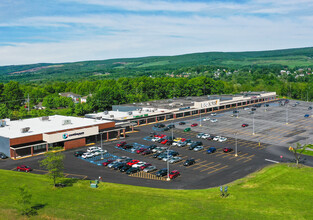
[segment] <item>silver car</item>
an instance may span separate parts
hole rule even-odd
[[[146,168],[143,170],[143,171],[147,173],[157,170],[158,169],[154,166],[150,166]]]
[[[121,163],[119,161],[115,161],[107,165],[108,168],[111,168],[118,163]]]
[[[202,146],[197,146],[192,150],[196,151],[200,151],[204,149],[204,147]]]
[[[173,158],[169,159],[169,163],[173,164],[174,163],[181,161],[183,159],[180,157],[171,157]]]

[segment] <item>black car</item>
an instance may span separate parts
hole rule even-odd
[[[173,140],[175,139],[175,137],[169,136],[168,136],[167,135],[167,140],[170,140],[168,141]]]
[[[307,110],[312,110],[312,106],[311,106],[307,108],[309,109]]]
[[[183,165],[185,166],[189,166],[195,164],[196,163],[195,159],[187,159],[184,163]]]
[[[162,130],[165,131],[169,131],[171,129],[168,127],[166,127]]]
[[[157,153],[153,155],[153,158],[158,158],[156,157],[160,156],[161,153]]]
[[[162,169],[155,173],[157,174],[154,174],[158,177],[161,177],[166,176],[168,171],[167,172],[167,168],[164,168]]]
[[[121,162],[119,163],[118,163],[112,167],[114,170],[117,170],[121,168],[127,164],[125,162]]]
[[[123,147],[123,149],[131,149],[133,146],[129,144],[125,144]]]
[[[203,145],[201,141],[197,141],[193,143],[189,146],[189,150],[193,150],[195,147]]]
[[[129,169],[126,171],[126,174],[130,174],[139,172],[141,170],[139,168],[135,168],[133,167]]]
[[[166,127],[170,128],[168,129],[175,128],[175,125],[174,124],[170,124]]]
[[[85,153],[87,152],[81,151],[76,151],[74,154],[75,157],[80,157]],[[0,158],[1,158],[1,157],[0,156]]]
[[[251,111],[256,111],[256,109],[257,108],[253,107],[252,106]]]
[[[128,165],[124,165],[124,166],[120,168],[120,172],[125,172],[133,166]]]
[[[186,123],[182,121],[183,122],[179,122],[179,125],[185,125]]]
[[[157,147],[157,145],[151,145],[147,148],[151,150]]]
[[[4,159],[8,158],[4,153],[0,152],[0,159]]]
[[[172,140],[168,140],[166,144],[168,145],[172,145],[174,141]]]

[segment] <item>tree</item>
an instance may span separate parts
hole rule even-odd
[[[63,153],[58,151],[60,148],[53,148],[53,150],[45,153],[45,160],[44,158],[41,162],[40,160],[40,166],[41,166],[48,170],[48,177],[52,179],[53,181],[54,186],[56,186],[56,180],[59,178],[63,177],[64,163],[63,161],[65,156],[64,155]]]
[[[0,104],[0,119],[9,118],[10,114],[8,113],[10,113],[6,105],[4,104]]]
[[[24,97],[23,93],[18,82],[12,81],[8,82],[10,83],[5,84],[2,95],[5,103],[10,110],[19,109],[21,106],[23,101],[25,100]]]
[[[31,203],[32,195],[28,190],[24,184],[23,186],[19,187],[19,192],[20,198],[17,200],[18,206],[20,210],[21,215],[25,215],[29,217],[37,214],[37,212],[35,208],[33,207]]]
[[[299,161],[301,157],[301,155],[304,151],[306,148],[306,146],[304,145],[302,146],[299,142],[298,144],[297,142],[296,147],[291,147],[290,145],[289,149],[294,155],[296,161],[296,165],[299,166]]]

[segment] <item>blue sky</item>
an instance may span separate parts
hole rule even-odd
[[[217,1],[203,0],[79,0],[0,0],[0,65],[25,64],[44,62],[69,62],[87,60],[94,60],[162,55],[173,55],[198,52],[221,51],[248,51],[304,47],[313,46],[313,0],[223,0]]]

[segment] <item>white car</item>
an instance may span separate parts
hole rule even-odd
[[[210,121],[213,123],[215,123],[219,120],[215,119],[212,119]]]
[[[87,158],[91,158],[95,155],[93,153],[87,152],[88,153],[84,153],[81,157],[85,159]]]
[[[183,147],[187,145],[188,144],[184,141],[179,141],[181,142],[178,142],[177,146],[179,147]]]
[[[245,107],[244,110],[249,110],[249,107]]]
[[[93,152],[98,150],[102,150],[101,149],[100,147],[89,147],[88,149],[87,147],[87,152]]]
[[[117,161],[115,161],[107,165],[108,168],[111,168],[118,163],[120,162]]]
[[[180,157],[173,157],[169,159],[169,163],[173,164],[174,163],[181,161],[182,161],[182,158]]]
[[[146,164],[146,162],[139,162],[136,164],[132,165],[133,168],[138,168]]]
[[[216,116],[218,114],[214,113],[211,113],[211,116]]]
[[[227,138],[225,137],[220,137],[218,141],[221,142],[223,142],[227,140]]]
[[[107,150],[105,150],[99,149],[101,150],[97,150],[91,153],[95,154],[93,155],[99,155],[107,153]]]
[[[220,137],[221,136],[216,136],[212,139],[215,141],[219,141]]]
[[[203,133],[199,133],[198,135],[197,133],[197,138],[203,138],[201,137],[205,134]]]
[[[211,136],[208,134],[203,134],[201,138],[204,139],[206,139]]]
[[[173,141],[172,146],[177,146],[179,142],[175,141]]]
[[[163,161],[167,161],[171,159],[172,158],[174,157],[171,155],[169,155],[167,156],[162,159]]]
[[[207,117],[202,120],[204,121],[209,121],[210,119],[211,118]]]
[[[154,139],[153,137],[151,141],[156,142],[162,138],[159,137],[154,137]]]

